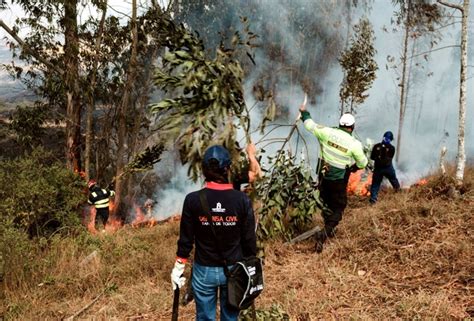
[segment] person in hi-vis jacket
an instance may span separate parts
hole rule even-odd
[[[326,207],[322,211],[325,227],[315,234],[315,249],[319,254],[323,249],[323,244],[328,237],[333,237],[337,226],[341,220],[344,210],[347,205],[347,184],[350,173],[364,168],[368,165],[368,160],[364,153],[363,147],[361,142],[352,136],[355,124],[355,117],[349,113],[344,114],[339,118],[339,127],[329,127],[315,123],[311,118],[310,114],[306,109],[305,104],[302,104],[299,109],[304,126],[309,131],[318,139],[321,148],[320,155],[319,176],[320,180],[319,184],[320,196]]]

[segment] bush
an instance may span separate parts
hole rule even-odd
[[[26,146],[33,146],[39,143],[41,137],[44,133],[43,125],[46,120],[46,110],[43,105],[38,105],[34,107],[28,106],[18,106],[13,114],[10,118],[11,122],[9,128],[17,135],[17,140],[21,145]]]
[[[261,200],[262,206],[258,208],[257,215],[259,218],[259,228],[257,231],[259,238],[265,240],[280,236],[289,239],[307,230],[313,219],[313,214],[323,205],[319,197],[319,192],[316,187],[310,172],[310,168],[304,162],[296,163],[296,157],[281,150],[275,159],[270,158],[270,163],[272,163],[272,171],[266,175],[259,181],[256,189],[258,194],[257,197]]]
[[[68,228],[80,226],[80,218],[78,214],[78,207],[87,198],[84,194],[84,183],[79,176],[72,173],[65,168],[64,164],[55,161],[49,153],[40,148],[36,148],[28,155],[12,160],[6,160],[0,161],[0,223],[7,226],[11,226],[27,233],[30,237],[37,236],[46,236]]]

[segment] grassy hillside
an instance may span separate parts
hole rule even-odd
[[[426,185],[411,188],[397,194],[382,191],[378,205],[369,206],[366,199],[352,198],[338,231],[338,235],[327,244],[322,254],[313,253],[313,241],[306,241],[290,246],[281,241],[272,241],[266,245],[265,273],[266,289],[256,303],[257,309],[275,309],[286,312],[292,320],[343,319],[377,320],[398,319],[427,319],[452,320],[468,318],[474,316],[474,265],[473,260],[474,232],[474,172],[471,168],[466,174],[466,187],[459,198],[449,196],[450,180],[440,177],[431,177]],[[79,320],[169,320],[171,315],[172,293],[169,276],[174,261],[179,223],[175,221],[152,227],[133,228],[125,227],[111,235],[91,236],[85,233],[67,238],[56,236],[33,245],[24,240],[14,240],[20,246],[10,249],[18,252],[15,261],[5,267],[0,312],[6,320],[57,320],[75,316]],[[180,308],[180,320],[192,320],[194,316],[194,304]],[[318,214],[316,221],[321,222]]]

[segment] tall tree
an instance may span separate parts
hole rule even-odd
[[[374,58],[376,51],[373,45],[375,39],[373,29],[368,19],[364,18],[359,23],[354,26],[354,35],[350,41],[350,47],[343,51],[339,61],[345,72],[345,76],[341,85],[340,96],[342,106],[341,114],[346,111],[354,113],[356,106],[364,102],[368,96],[367,91],[371,86],[376,77],[377,64]]]
[[[26,62],[33,68],[26,73],[29,78],[27,85],[35,88],[36,93],[41,97],[47,98],[49,107],[65,110],[66,130],[66,158],[68,167],[72,170],[81,171],[81,109],[79,83],[79,42],[77,20],[77,0],[67,0],[60,2],[52,0],[38,1],[16,0],[12,3],[17,3],[25,13],[25,17],[17,20],[17,26],[10,28],[2,21],[1,25],[18,43],[10,42],[12,50],[21,49],[19,54],[13,53]],[[18,36],[18,30],[24,25],[30,30],[24,40]],[[63,44],[58,41],[58,35],[65,40]],[[38,87],[38,78],[42,81],[42,85]],[[19,75],[24,70],[20,69]],[[13,70],[18,71],[14,66]]]
[[[465,129],[466,113],[467,91],[466,84],[467,78],[468,56],[468,30],[469,20],[470,0],[464,0],[462,6],[439,0],[437,2],[447,7],[453,8],[461,12],[462,16],[461,39],[461,50],[460,73],[459,115],[459,122],[458,145],[458,149],[456,165],[456,172],[455,176],[458,187],[463,184],[464,173],[466,160],[465,147]]]
[[[81,171],[81,114],[82,110],[79,86],[79,42],[77,20],[77,0],[64,0],[64,14],[62,22],[64,30],[65,41],[64,46],[65,76],[66,102],[66,158],[68,167],[72,170],[77,172]]]
[[[103,36],[105,22],[107,10],[107,0],[105,0],[98,5],[102,12],[101,18],[99,23],[99,27],[95,36],[94,56],[92,66],[90,81],[90,87],[87,93],[87,102],[86,125],[85,141],[84,164],[85,177],[88,181],[91,176],[90,170],[91,168],[91,159],[93,139],[94,134],[93,129],[93,114],[94,110],[95,88],[97,80],[97,76],[100,52],[100,48]]]
[[[18,76],[42,98],[42,102],[50,107],[49,116],[60,115],[67,120],[67,139],[64,145],[69,147],[69,154],[77,158],[69,163],[76,169],[81,168],[80,152],[83,146],[80,142],[81,107],[88,106],[86,137],[86,161],[89,175],[99,179],[101,183],[110,183],[117,176],[121,187],[120,181],[127,177],[122,174],[124,166],[139,149],[129,145],[143,141],[137,138],[147,130],[143,109],[147,106],[151,90],[152,69],[156,59],[160,41],[169,35],[162,33],[161,11],[158,6],[147,8],[140,17],[135,11],[133,18],[125,25],[114,15],[105,16],[105,0],[98,0],[85,4],[94,6],[102,11],[101,19],[92,16],[78,26],[77,19],[78,3],[71,0],[65,1],[22,1],[17,1],[24,7],[25,17],[19,20],[12,29],[0,20],[0,25],[15,39],[10,44],[14,50],[13,54],[23,60],[29,66],[27,70],[15,65],[10,66],[11,72]],[[28,33],[22,38],[18,37],[17,31],[24,26]],[[92,158],[96,160],[95,171],[90,170]],[[98,139],[92,142],[92,136]]]
[[[122,196],[122,189],[123,189],[121,176],[127,160],[125,149],[126,149],[127,135],[126,121],[128,117],[127,115],[130,110],[132,91],[134,88],[134,82],[136,78],[137,70],[137,50],[138,42],[137,19],[137,0],[132,0],[132,15],[130,23],[131,27],[131,35],[132,39],[131,44],[131,53],[126,78],[126,82],[122,98],[118,112],[118,121],[117,138],[118,142],[117,151],[115,192],[116,190],[116,204],[115,211],[120,211]]]
[[[403,30],[403,37],[402,54],[400,58],[402,67],[399,85],[400,89],[399,106],[399,123],[397,137],[397,148],[396,160],[398,163],[401,153],[401,145],[407,101],[407,95],[409,84],[408,70],[410,59],[408,55],[410,43],[410,39],[415,39],[421,35],[433,35],[435,30],[434,25],[440,22],[442,18],[441,12],[436,4],[431,4],[427,3],[423,0],[393,0],[392,2],[400,8],[396,15],[396,24],[402,26]]]

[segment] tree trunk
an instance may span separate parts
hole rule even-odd
[[[95,54],[92,71],[88,101],[87,110],[87,114],[85,152],[84,158],[85,162],[84,168],[86,181],[90,180],[90,175],[91,153],[93,141],[93,126],[94,98],[94,92],[96,81],[96,76],[98,63],[99,51],[103,35],[103,32],[106,15],[107,4],[107,0],[105,0],[101,18],[98,33],[97,31],[95,46],[94,54]]]
[[[396,162],[399,163],[399,156],[401,153],[401,142],[402,134],[406,104],[405,96],[406,86],[407,62],[408,43],[410,28],[410,11],[411,1],[409,0],[407,3],[406,19],[404,24],[405,28],[404,40],[402,60],[402,77],[401,81],[399,85],[401,87],[400,98],[399,126],[398,131],[397,138],[397,142],[396,151],[397,149],[396,158]]]
[[[78,76],[79,78],[78,65],[79,41],[77,27],[77,0],[68,0],[64,2],[65,15],[64,17],[65,39],[65,79],[67,103],[66,108],[66,156],[68,168],[76,172],[81,171],[81,106],[79,96]]]
[[[456,183],[459,187],[463,184],[463,180],[466,161],[465,146],[465,130],[466,108],[466,96],[467,92],[466,88],[468,57],[467,48],[468,50],[468,22],[470,2],[469,0],[464,0],[462,14],[462,25],[461,48],[460,84],[459,113],[459,123],[458,146],[458,151],[455,178],[456,176]]]
[[[116,195],[115,200],[116,205],[114,209],[115,214],[120,213],[123,190],[123,180],[122,173],[125,165],[126,157],[126,137],[127,133],[126,128],[126,116],[131,100],[131,95],[136,74],[137,60],[137,45],[138,41],[136,20],[137,12],[137,5],[136,0],[132,0],[132,16],[131,20],[132,30],[132,42],[130,62],[127,74],[127,79],[120,107],[118,113],[118,139],[117,156],[115,188]]]
[[[345,50],[349,47],[349,43],[352,29],[352,1],[347,1],[346,4],[345,10],[346,15],[347,29],[345,42],[344,49]],[[341,98],[340,115],[341,117],[345,112],[345,105],[343,100]],[[342,85],[343,85],[346,78],[347,73],[345,69],[344,70],[343,77],[343,81]]]
[[[465,144],[465,126],[466,110],[467,92],[466,88],[467,74],[467,69],[468,63],[467,59],[468,41],[468,21],[470,5],[470,0],[464,0],[462,6],[439,0],[437,2],[445,6],[459,10],[462,14],[461,48],[460,75],[460,85],[459,108],[459,118],[458,149],[456,164],[456,172],[455,174],[456,184],[458,188],[463,185],[464,172],[466,163]]]

